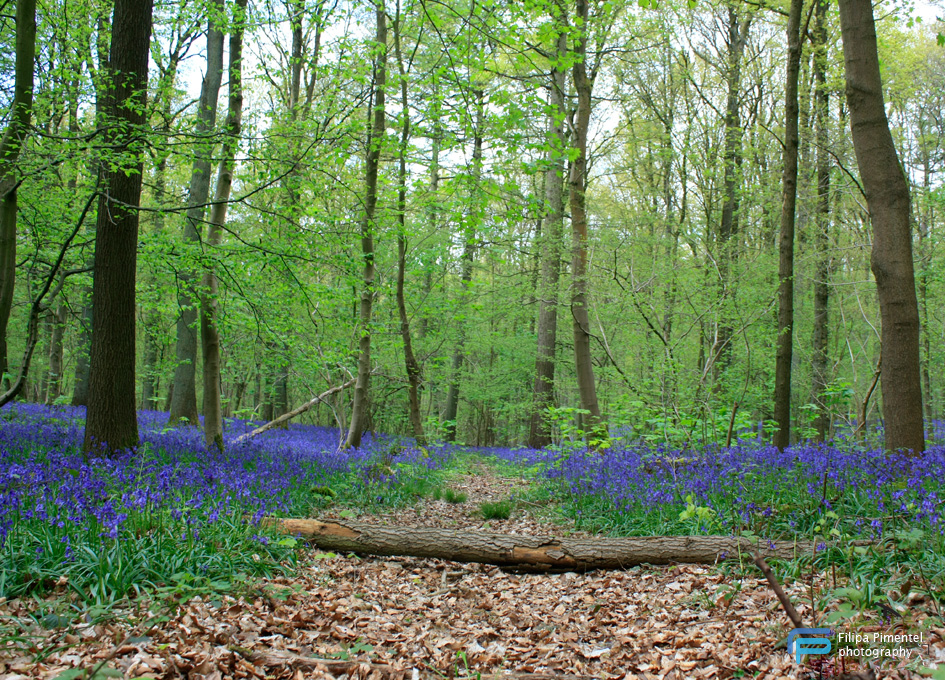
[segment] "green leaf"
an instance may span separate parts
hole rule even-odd
[[[79,678],[83,678],[87,675],[85,669],[79,668],[76,668],[67,670],[60,674],[55,677],[54,680],[75,680]]]

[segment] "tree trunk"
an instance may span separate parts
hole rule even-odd
[[[920,271],[917,284],[918,303],[921,316],[921,327],[922,357],[921,368],[925,415],[930,420],[934,420],[938,412],[936,408],[931,378],[930,364],[932,360],[931,351],[931,331],[929,323],[928,285],[932,264],[932,247],[930,236],[932,232],[932,214],[933,196],[931,183],[932,171],[931,151],[927,144],[922,151],[923,181],[923,192],[925,199],[925,206],[918,221]]]
[[[93,321],[92,298],[92,286],[85,286],[81,293],[82,301],[74,390],[71,404],[75,406],[87,406],[89,397],[90,353]],[[109,73],[109,58],[111,34],[111,27],[107,15],[102,13],[96,23],[95,49],[97,60],[97,67],[92,75],[96,95],[95,108],[95,121],[102,121],[107,115],[108,81],[103,75]],[[91,175],[102,179],[106,169],[97,161],[92,166]],[[94,267],[94,253],[87,261],[89,267]],[[86,65],[91,69],[91,44]],[[95,225],[89,231],[94,241]]]
[[[51,328],[49,355],[49,365],[45,403],[50,406],[55,403],[61,393],[62,385],[63,353],[63,341],[67,312],[65,306],[60,302],[50,318]]]
[[[728,6],[728,33],[727,40],[728,52],[727,97],[724,124],[723,188],[724,192],[722,211],[718,234],[718,264],[721,293],[720,297],[723,302],[730,297],[732,288],[731,275],[738,256],[738,243],[740,227],[740,179],[743,154],[740,103],[742,58],[752,18],[741,20],[737,8],[733,5]],[[713,375],[717,382],[731,362],[733,330],[725,304],[720,307],[716,336],[709,359],[712,363]]]
[[[231,193],[235,158],[240,138],[243,100],[241,70],[243,29],[247,0],[236,0],[236,17],[229,42],[229,80],[228,113],[224,128],[226,135],[221,152],[214,201],[211,207],[208,229],[207,244],[210,248],[217,248],[222,241],[222,228],[226,221],[228,203]],[[203,275],[201,295],[201,340],[203,364],[203,394],[204,432],[206,445],[223,451],[223,422],[221,392],[221,363],[219,330],[217,324],[218,282],[211,259]]]
[[[779,427],[774,437],[774,445],[782,451],[790,444],[791,376],[793,354],[794,282],[794,251],[799,139],[798,126],[799,111],[798,104],[798,84],[801,54],[801,18],[804,0],[791,0],[787,29],[788,52],[786,70],[785,109],[785,132],[783,153],[782,202],[780,222],[779,263],[779,294],[778,327],[774,399],[774,419]]]
[[[489,564],[542,571],[554,570],[583,571],[595,569],[619,569],[642,564],[696,563],[711,564],[723,559],[738,559],[739,554],[757,551],[765,557],[791,558],[810,553],[813,547],[809,542],[778,542],[772,550],[767,542],[723,536],[669,536],[614,538],[599,537],[577,538],[540,537],[486,533],[472,529],[456,530],[422,527],[380,526],[350,521],[321,521],[313,519],[264,518],[262,523],[287,533],[309,539],[325,550],[366,554],[407,556]]]
[[[190,257],[196,257],[201,239],[200,235],[210,189],[211,161],[213,150],[213,132],[216,120],[218,97],[222,79],[224,38],[220,25],[224,7],[224,0],[212,0],[207,36],[207,70],[203,80],[194,131],[196,146],[189,189],[188,207],[184,228],[184,239],[189,245]],[[185,420],[194,427],[199,423],[196,396],[197,334],[199,300],[194,284],[196,280],[196,262],[185,260],[179,273],[180,285],[179,299],[180,315],[177,322],[176,365],[174,377],[174,388],[169,419],[170,425]]]
[[[464,307],[469,304],[468,298],[471,286],[479,228],[481,223],[481,193],[484,108],[484,91],[479,89],[474,91],[476,103],[476,115],[472,161],[472,181],[470,214],[466,221],[463,231],[464,244],[461,262],[459,306]],[[454,442],[457,437],[458,402],[462,367],[465,361],[466,319],[462,318],[458,323],[458,336],[451,364],[450,382],[443,416],[445,441]]]
[[[405,299],[405,277],[407,244],[406,223],[406,206],[407,184],[406,155],[410,137],[410,113],[408,103],[407,78],[404,67],[400,36],[401,23],[400,4],[398,0],[396,18],[394,24],[394,43],[401,85],[402,127],[399,151],[397,219],[398,217],[398,265],[396,285],[396,297],[408,384],[409,417],[414,438],[419,446],[426,446],[420,408],[420,391],[422,383],[422,374],[420,366],[413,352],[411,332]]]
[[[567,52],[567,36],[563,29],[557,40],[557,58],[551,71],[548,121],[548,145],[544,181],[543,234],[536,244],[541,255],[536,364],[528,443],[531,448],[541,448],[551,444],[551,431],[545,416],[546,409],[554,405],[554,376],[557,333],[557,315],[564,214],[563,186],[566,148],[564,94],[566,71],[563,65]]]
[[[815,244],[814,317],[812,344],[812,402],[818,407],[814,423],[818,441],[826,441],[830,434],[831,418],[825,392],[829,382],[828,366],[829,310],[831,259],[829,251],[830,213],[830,175],[831,161],[828,147],[829,93],[826,82],[827,55],[827,8],[830,0],[817,0],[813,41],[814,54],[813,69],[815,83],[815,118],[817,202],[814,240]]]
[[[587,267],[588,253],[588,231],[585,190],[586,186],[587,141],[592,104],[591,100],[594,78],[588,74],[586,66],[587,52],[588,0],[577,0],[577,10],[578,36],[574,45],[575,61],[572,68],[572,75],[577,95],[577,108],[574,119],[573,149],[577,152],[572,162],[569,180],[569,202],[571,213],[572,237],[572,285],[571,308],[573,323],[574,351],[577,379],[582,409],[588,412],[584,427],[590,441],[606,437],[605,427],[602,422],[598,401],[590,345],[591,338],[587,305],[589,288]]]
[[[865,192],[873,228],[871,267],[876,280],[882,326],[881,341],[881,386],[885,427],[885,445],[888,450],[910,450],[917,455],[924,451],[919,345],[919,320],[912,252],[910,191],[889,128],[884,102],[871,0],[841,0],[839,4],[846,79],[846,95],[850,113],[854,149]]]
[[[16,172],[18,159],[25,139],[28,133],[32,114],[36,24],[36,0],[16,0],[15,74],[13,100],[8,126],[0,143],[0,377],[9,373],[7,345],[7,328],[12,307],[15,279],[16,259],[17,193],[18,178]],[[9,380],[3,379],[3,389],[9,389]]]
[[[160,314],[155,309],[149,309],[146,314],[144,333],[145,346],[143,359],[142,392],[141,409],[159,410],[159,394],[160,380],[158,376],[158,360],[160,348],[157,335],[157,329],[161,322]],[[167,156],[162,156],[155,170],[153,187],[154,202],[158,210],[155,214],[154,234],[161,234],[164,230],[165,217],[162,210],[166,195]],[[170,96],[164,113],[169,117]],[[165,133],[170,131],[165,127]]]
[[[86,453],[107,452],[138,446],[138,433],[135,406],[135,288],[139,206],[143,164],[138,159],[129,166],[115,167],[105,174],[105,191],[100,195],[96,231],[92,301],[93,315],[88,406],[83,449]],[[111,144],[119,154],[142,153],[146,105],[152,0],[116,0],[113,18],[110,57],[109,61],[112,80],[106,109],[110,119],[118,124],[109,135]]]
[[[386,12],[381,2],[376,10],[376,36],[375,40],[377,52],[375,67],[373,113],[373,128],[369,133],[365,177],[365,208],[361,223],[361,241],[363,261],[363,277],[359,313],[359,352],[356,383],[350,425],[344,447],[349,448],[360,448],[369,402],[369,384],[371,369],[371,325],[374,288],[375,268],[374,255],[375,211],[377,199],[378,166],[385,135],[385,97],[387,38]]]

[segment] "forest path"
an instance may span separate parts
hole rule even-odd
[[[524,498],[531,486],[530,480],[519,475],[504,474],[486,462],[474,461],[464,471],[453,475],[440,489],[444,494],[448,489],[464,496],[463,502],[450,502],[443,498],[422,497],[412,506],[381,512],[364,513],[358,516],[359,521],[375,524],[414,527],[431,527],[447,529],[477,529],[494,533],[528,535],[590,535],[585,532],[574,531],[573,523],[549,511],[550,502],[536,502]],[[480,512],[482,503],[498,503],[511,500],[513,508],[509,519],[485,519]],[[324,520],[342,518],[341,510],[332,508],[319,514],[318,518]]]
[[[256,581],[250,586],[227,595],[209,594],[191,599],[165,621],[133,625],[134,616],[95,626],[59,642],[68,644],[37,664],[15,663],[6,667],[11,680],[24,677],[55,678],[66,669],[103,663],[130,678],[185,678],[196,680],[231,678],[270,678],[291,679],[347,677],[408,680],[512,678],[516,680],[577,680],[581,678],[668,680],[750,678],[780,679],[817,677],[795,663],[778,643],[787,635],[787,621],[767,583],[752,573],[695,565],[632,568],[624,571],[551,574],[513,574],[489,565],[463,564],[431,559],[340,556],[313,549],[306,551],[292,575]],[[475,467],[452,479],[449,487],[468,496],[463,504],[423,498],[416,506],[360,519],[396,525],[484,528],[486,521],[476,512],[480,504],[522,495],[528,480],[501,476],[489,467]],[[548,522],[540,505],[520,505],[509,520],[490,520],[485,528],[495,532],[548,534],[571,532],[569,525]],[[798,583],[788,588],[802,616],[810,618],[808,584]],[[919,677],[904,671],[890,671],[881,677],[893,679]],[[839,669],[827,668],[823,678],[838,678]]]

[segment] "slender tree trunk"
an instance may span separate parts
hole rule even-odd
[[[827,8],[830,0],[815,0],[814,56],[813,67],[815,83],[815,121],[817,196],[816,223],[814,239],[816,258],[814,288],[814,322],[812,342],[812,394],[817,410],[814,426],[819,441],[825,441],[830,435],[831,416],[825,395],[829,381],[828,362],[830,276],[831,272],[829,247],[830,217],[830,169],[831,163],[828,146],[829,96],[826,80],[827,54]]]
[[[226,221],[228,202],[231,194],[235,157],[240,140],[243,101],[242,88],[242,52],[243,24],[247,0],[236,0],[236,17],[229,42],[229,83],[228,112],[224,128],[226,134],[219,163],[214,201],[211,207],[208,229],[207,244],[210,248],[217,248],[222,241],[222,227]],[[203,276],[201,298],[201,337],[203,365],[203,401],[205,441],[208,447],[215,446],[219,451],[223,452],[223,418],[222,414],[220,336],[217,324],[217,306],[218,280],[211,260]]]
[[[794,246],[796,201],[798,172],[799,118],[798,87],[801,53],[801,18],[804,0],[791,0],[787,29],[788,52],[786,70],[785,109],[785,132],[783,153],[782,204],[780,223],[779,256],[779,295],[778,328],[774,399],[774,418],[778,426],[774,439],[774,446],[783,451],[790,443],[791,372],[793,355],[794,279]]]
[[[36,25],[36,0],[16,0],[16,21],[14,90],[12,108],[7,129],[0,143],[0,377],[9,372],[7,344],[7,328],[12,307],[15,279],[16,258],[17,196],[17,162],[25,139],[29,131],[32,112]],[[10,388],[9,380],[2,380],[3,391]]]
[[[365,208],[361,223],[361,241],[363,261],[363,276],[359,315],[359,352],[356,382],[349,429],[344,446],[350,448],[360,447],[367,416],[371,367],[371,326],[375,272],[374,252],[375,214],[377,198],[378,166],[386,129],[385,101],[387,38],[386,15],[383,3],[379,3],[376,12],[376,50],[373,107],[373,127],[369,134],[365,176]]]
[[[158,360],[160,348],[157,333],[157,329],[161,323],[160,314],[153,309],[149,309],[146,314],[144,333],[145,348],[142,381],[142,401],[141,408],[155,410],[159,409],[159,396],[160,380],[158,376]],[[155,214],[154,234],[159,234],[164,231],[165,219],[162,210],[166,195],[166,183],[167,157],[163,155],[155,168],[153,193],[155,204],[159,210]],[[168,97],[168,108],[170,102]]]
[[[138,220],[143,165],[139,159],[129,166],[112,168],[105,174],[106,188],[99,199],[96,235],[92,300],[93,315],[88,406],[83,448],[86,453],[107,452],[138,446],[138,433],[135,406],[135,290]],[[110,141],[119,153],[142,152],[146,105],[152,0],[116,0],[113,18],[110,57],[111,85],[106,110],[116,125]]]
[[[96,128],[101,129],[106,114],[108,90],[107,79],[102,76],[109,72],[109,58],[111,34],[111,26],[108,15],[102,13],[96,22],[95,51],[98,65],[93,66],[90,45],[88,50],[87,67],[91,73],[96,94],[95,111]],[[93,311],[92,310],[92,286],[85,286],[81,294],[82,299],[75,379],[72,401],[72,406],[87,406],[88,399],[90,367],[89,356],[91,344]],[[91,166],[91,175],[100,178],[104,177],[105,169],[97,162]],[[88,266],[94,266],[94,253],[87,261]],[[94,224],[88,229],[94,240]]]
[[[431,141],[430,181],[430,196],[427,209],[427,216],[431,233],[436,233],[438,229],[439,199],[439,186],[440,180],[439,161],[442,133],[442,127],[439,119],[440,115],[437,82],[434,77],[432,85],[434,95],[433,110],[433,135]],[[433,262],[423,262],[423,297],[426,301],[432,290]],[[419,338],[427,338],[429,323],[429,315],[421,308],[420,321],[418,332]],[[433,400],[431,395],[431,405]]]
[[[557,40],[557,55],[551,71],[548,122],[548,145],[544,183],[543,234],[536,244],[541,256],[536,362],[532,409],[529,425],[529,447],[541,448],[551,444],[551,430],[545,418],[545,410],[554,405],[554,386],[558,301],[564,214],[564,196],[563,189],[566,145],[564,95],[566,69],[563,64],[567,53],[567,35],[562,31]]]
[[[51,317],[51,331],[49,354],[49,367],[45,401],[47,405],[53,405],[60,395],[62,388],[63,357],[64,353],[63,343],[67,312],[63,304],[59,303]]]
[[[718,264],[722,301],[730,298],[732,285],[731,276],[738,257],[738,245],[740,229],[740,181],[743,153],[740,102],[742,58],[752,18],[740,19],[738,9],[733,5],[728,5],[728,61],[726,110],[724,118],[723,203],[718,235]],[[709,359],[713,364],[713,374],[717,382],[730,363],[732,352],[732,329],[728,311],[724,304],[719,311],[720,316],[716,336]]]
[[[275,376],[272,397],[273,403],[272,414],[274,418],[278,418],[287,412],[289,403],[288,394],[289,367],[288,354],[288,345],[283,343],[281,347],[281,354],[278,372]]]
[[[930,366],[931,358],[931,336],[929,324],[928,281],[932,262],[930,238],[932,221],[932,199],[931,180],[932,172],[930,151],[927,146],[923,151],[923,193],[925,197],[925,208],[922,212],[918,221],[919,249],[920,270],[917,285],[918,302],[921,318],[922,361],[921,366],[925,413],[927,418],[934,420],[937,413],[932,386]]]
[[[847,101],[849,105],[854,149],[865,192],[873,229],[871,268],[876,279],[882,327],[881,344],[881,385],[885,426],[885,447],[890,450],[910,450],[917,455],[924,451],[924,438],[919,347],[919,320],[912,252],[910,191],[889,128],[884,102],[871,0],[840,0],[841,30],[844,54]]]
[[[414,438],[419,446],[425,446],[426,442],[420,408],[420,391],[422,383],[422,374],[420,366],[413,352],[411,332],[405,299],[405,277],[407,244],[406,223],[407,172],[406,158],[410,135],[410,113],[408,103],[407,79],[401,48],[400,30],[401,26],[400,4],[398,0],[397,7],[397,15],[394,25],[394,43],[401,85],[402,125],[399,153],[397,214],[398,220],[398,265],[396,285],[396,296],[401,334],[404,346],[404,357],[408,383],[409,417]]]
[[[588,230],[585,191],[586,187],[587,141],[592,104],[591,99],[594,81],[586,69],[587,52],[588,0],[576,0],[578,33],[573,49],[575,60],[572,69],[572,75],[577,95],[577,108],[574,119],[573,149],[576,153],[571,165],[569,180],[569,202],[571,213],[572,237],[572,285],[571,310],[573,322],[574,352],[577,379],[582,409],[588,412],[583,426],[590,439],[598,439],[606,435],[599,408],[590,345],[591,338],[588,309],[589,286],[587,269],[588,251]]]
[[[202,83],[198,112],[194,127],[196,147],[189,188],[188,207],[184,228],[184,239],[190,246],[191,257],[196,257],[201,239],[202,224],[206,213],[206,204],[209,196],[213,147],[212,136],[216,120],[219,92],[222,80],[224,36],[220,26],[225,0],[212,0],[207,36],[207,70]],[[199,297],[195,288],[196,262],[184,261],[179,277],[181,284],[179,295],[180,314],[177,324],[176,361],[174,388],[169,418],[170,425],[185,420],[194,427],[199,423],[196,396],[197,335]]]
[[[464,243],[461,261],[460,288],[460,306],[467,305],[472,279],[478,235],[481,219],[481,194],[484,103],[484,90],[475,90],[474,94],[477,108],[474,135],[474,144],[472,160],[472,192],[470,214],[466,221],[463,235]],[[457,437],[457,426],[458,408],[461,374],[465,358],[466,322],[464,318],[458,322],[458,336],[451,364],[450,382],[443,416],[445,440],[451,442],[455,441]]]

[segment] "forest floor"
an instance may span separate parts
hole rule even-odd
[[[39,663],[34,655],[0,661],[0,678],[184,678],[204,680],[223,678],[326,678],[344,676],[367,678],[514,678],[528,680],[586,677],[661,680],[696,678],[826,678],[857,670],[856,664],[818,669],[798,666],[783,647],[790,624],[764,579],[746,570],[701,566],[638,567],[623,571],[547,574],[514,574],[493,567],[428,559],[343,556],[307,549],[292,575],[251,581],[227,594],[184,585],[139,597],[125,609],[113,608],[108,618],[65,630],[32,624],[33,647],[45,650]],[[539,503],[519,503],[509,519],[484,521],[478,511],[479,502],[504,500],[527,487],[526,480],[501,476],[485,465],[452,479],[451,488],[467,495],[464,503],[423,498],[414,506],[358,519],[393,525],[475,528],[510,534],[576,534]],[[926,634],[926,649],[911,649],[911,657],[878,678],[919,678],[904,667],[920,654],[926,663],[945,660],[944,630]],[[810,621],[810,591],[825,586],[817,576],[812,583],[796,583],[787,588],[801,615]],[[27,621],[37,603],[25,599],[0,602],[0,618]],[[68,590],[67,582],[59,583],[60,597]],[[861,631],[887,630],[879,625]]]

